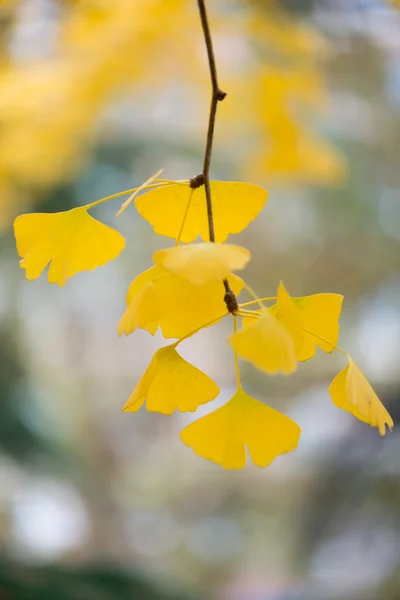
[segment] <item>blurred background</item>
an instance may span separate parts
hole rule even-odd
[[[199,458],[179,441],[179,431],[194,415],[123,414],[120,410],[162,339],[141,332],[119,340],[116,331],[130,280],[151,265],[152,252],[170,242],[158,238],[132,207],[117,221],[118,200],[99,207],[95,215],[127,236],[127,249],[117,261],[69,280],[63,290],[47,283],[46,276],[28,283],[19,267],[11,223],[19,212],[65,210],[141,183],[163,166],[166,177],[187,179],[201,171],[210,94],[208,70],[195,0],[1,0],[0,11],[0,600],[27,600],[163,600],[400,600],[400,435],[397,429],[385,438],[332,405],[326,388],[344,363],[340,356],[320,354],[290,377],[266,377],[246,363],[241,366],[246,391],[293,417],[304,430],[297,452],[278,458],[270,468],[228,472]],[[250,247],[253,258],[246,277],[260,295],[273,295],[281,278],[293,296],[334,291],[345,295],[340,343],[354,356],[397,422],[400,412],[400,2],[380,0],[209,0],[221,87],[229,94],[219,108],[212,178],[250,181],[268,188],[270,198],[261,216],[242,234],[230,239]],[[202,413],[227,400],[234,390],[233,361],[226,341],[227,323],[184,343],[184,355],[218,381],[222,396]]]

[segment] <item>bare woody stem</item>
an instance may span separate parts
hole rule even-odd
[[[213,144],[216,117],[218,102],[223,101],[227,94],[219,88],[217,70],[211,34],[206,8],[205,0],[197,0],[207,52],[212,86],[212,93],[206,144],[202,175],[192,179],[192,187],[198,187],[204,183],[205,188],[208,222],[209,236],[210,242],[215,242],[215,235],[212,202],[209,176]],[[224,300],[229,311],[233,314],[238,310],[238,305],[236,297],[229,285],[229,282],[225,279],[223,282],[225,288],[225,292]]]

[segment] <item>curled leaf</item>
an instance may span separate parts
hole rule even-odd
[[[250,259],[250,252],[246,249],[236,245],[213,243],[208,242],[206,243],[184,245],[157,251],[153,256],[154,262],[175,274],[186,279],[193,285],[201,285],[211,281],[221,281],[229,276],[231,271],[243,269]]]
[[[335,405],[350,413],[358,419],[378,429],[381,436],[385,435],[386,431],[386,425],[391,430],[393,426],[393,421],[390,415],[379,399],[375,392],[356,363],[349,357],[348,365],[338,374],[332,382],[329,388],[330,395]]]

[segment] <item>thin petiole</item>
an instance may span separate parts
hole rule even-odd
[[[155,188],[168,187],[175,184],[182,185],[188,188],[189,180],[184,180],[176,181],[164,179],[160,179],[156,178],[154,182],[148,185],[140,185],[140,191],[145,191],[150,190]],[[128,194],[139,193],[139,188],[137,187],[116,193],[100,199],[90,204],[85,208],[89,209],[108,201],[114,199],[121,197]]]
[[[263,304],[263,300],[259,298],[258,297],[254,291],[245,283],[245,288],[248,292],[254,299],[254,304],[258,304],[260,308],[262,311],[266,308]]]
[[[179,245],[180,241],[183,231],[187,218],[193,197],[194,189],[190,189],[189,199],[186,207],[182,223],[177,237],[175,246]]]
[[[131,189],[125,190],[102,198],[98,200],[91,203],[85,207],[88,210],[98,205],[119,197],[136,192],[138,189],[137,187]],[[155,184],[151,184],[142,189],[144,190],[159,187],[169,187],[169,185],[162,183],[157,183]]]
[[[238,390],[242,390],[242,386],[241,382],[239,364],[238,356],[235,350],[233,351],[234,355],[235,369],[237,386]],[[234,323],[234,335],[237,331],[237,319],[236,315],[233,315]]]
[[[219,321],[230,314],[231,313],[227,312],[212,321],[211,321],[201,325],[201,326],[192,331],[188,334],[181,338],[176,342],[175,343],[175,347],[176,347],[182,342],[190,337],[191,337],[201,330],[201,329],[206,328],[218,323]]]
[[[157,178],[155,181],[157,182],[170,184],[171,185],[181,185],[187,187],[189,186],[189,180],[177,180],[177,181],[166,179],[161,178]]]
[[[243,312],[239,310],[236,314],[236,316],[246,318],[259,319],[261,315],[261,313],[255,313],[250,311],[248,312]]]
[[[314,337],[326,343],[336,350],[343,354],[347,357],[348,353],[343,349],[338,346],[337,346],[328,340],[321,336],[307,329],[303,330],[308,333]]]
[[[254,310],[252,311],[244,309],[241,308],[241,305],[239,305],[239,311],[241,314],[250,315],[254,315],[261,316],[262,312],[263,311],[258,310]]]
[[[163,171],[163,169],[161,169],[151,177],[135,190],[129,197],[121,206],[119,210],[116,215],[118,218],[123,213],[138,194],[142,191],[147,188],[148,185],[154,182],[157,178]]]
[[[260,299],[249,301],[250,302],[241,303],[239,304],[239,308],[243,308],[249,306],[251,306],[255,304],[259,304],[261,302],[276,301],[277,299],[277,297],[265,297]]]

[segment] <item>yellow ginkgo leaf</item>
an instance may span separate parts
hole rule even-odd
[[[127,294],[127,308],[119,323],[118,334],[130,334],[137,328],[145,329],[154,335],[159,326],[165,338],[181,338],[202,327],[221,318],[228,312],[223,298],[225,292],[222,282],[209,282],[200,286],[194,286],[184,279],[156,265],[139,275],[132,283]],[[240,278],[234,275],[229,275],[228,281],[233,292],[238,295],[243,288],[244,284]]]
[[[160,327],[165,338],[181,338],[202,327],[206,324],[213,322],[227,314],[227,309],[224,299],[225,290],[221,281],[213,281],[200,285],[192,285],[188,281],[167,271],[165,275],[154,282],[154,288],[161,303],[164,308],[163,314],[160,320]],[[227,280],[234,294],[238,295],[244,286],[243,280],[235,275],[230,275]]]
[[[269,309],[269,312],[285,326],[289,333],[293,341],[297,358],[300,353],[304,343],[304,334],[303,323],[300,315],[296,308],[294,301],[289,295],[282,282],[279,283],[277,295],[277,301],[275,305]]]
[[[185,444],[192,448],[197,455],[212,461],[227,469],[243,469],[246,464],[246,447],[254,464],[262,468],[268,466],[277,456],[294,450],[297,446],[301,431],[300,427],[288,417],[256,400],[240,389],[235,394],[226,405],[192,423],[181,431],[181,438]]]
[[[336,345],[339,333],[339,320],[343,298],[340,294],[319,294],[303,297],[291,298],[287,293],[282,283],[279,284],[277,303],[268,310],[286,326],[295,344],[297,361],[306,361],[314,356],[318,345],[325,352],[331,353]],[[308,331],[314,332],[315,336],[311,335]],[[332,345],[324,341],[330,341]]]
[[[176,351],[176,343],[158,350],[153,357],[152,361],[129,398],[123,410],[127,412],[135,412],[139,410],[146,400],[146,406],[149,411],[162,413],[168,415],[172,414],[176,409],[182,412],[193,412],[201,405],[213,400],[219,393],[219,388],[207,375],[183,359]]]
[[[297,356],[298,360],[303,361],[307,360],[313,357],[318,346],[327,353],[331,353],[337,343],[339,334],[339,321],[343,300],[343,296],[339,294],[327,293],[322,293],[308,296],[293,298],[294,304],[301,318],[305,330],[303,346]],[[312,336],[308,331],[313,332],[317,336]],[[325,343],[324,339],[331,343]]]
[[[257,318],[258,320],[260,317],[259,315],[255,315],[255,317],[249,317],[247,316],[242,318],[242,322],[243,328],[245,328],[250,327],[250,326],[255,324]]]
[[[119,322],[117,331],[119,335],[128,335],[139,328],[149,331],[154,336],[157,330],[163,314],[164,308],[159,301],[152,282],[148,282],[132,299],[127,306],[127,307]]]
[[[65,212],[55,213],[39,213],[19,215],[14,222],[14,231],[18,253],[22,259],[19,265],[26,270],[26,279],[31,280],[38,278],[47,265],[51,262],[48,275],[48,281],[63,286],[67,279],[82,271],[92,270],[116,258],[125,247],[125,239],[120,233],[98,221],[89,215],[85,207],[80,207]]]
[[[293,372],[297,366],[295,347],[294,343],[286,327],[272,315],[268,311],[264,311],[261,317],[248,326],[233,334],[230,338],[231,345],[240,357],[249,361],[262,370],[270,374],[281,372],[287,374]]]
[[[349,357],[349,364],[337,375],[330,385],[329,390],[332,399],[335,405],[344,410],[349,412],[361,421],[379,429],[380,435],[385,435],[386,431],[386,424],[391,430],[393,426],[393,420],[356,363]]]
[[[157,265],[153,265],[153,266],[138,275],[131,283],[128,289],[126,300],[127,306],[135,296],[146,287],[147,284],[154,281],[166,273],[166,271],[161,267]]]
[[[211,281],[221,281],[229,276],[231,271],[243,269],[250,259],[250,252],[246,249],[236,245],[213,243],[208,242],[206,243],[184,245],[157,251],[153,256],[154,262],[177,275],[186,279],[194,285],[201,285]]]
[[[306,361],[314,356],[318,346],[327,353],[331,353],[336,345],[339,333],[339,320],[343,298],[343,296],[336,294],[325,293],[302,297],[290,297],[281,281],[279,286],[276,304],[266,310],[285,326],[292,338],[295,345],[297,361]],[[253,311],[253,317],[243,317],[242,323],[244,328],[254,324],[256,319],[261,317],[259,311]]]
[[[259,214],[266,202],[267,192],[258,186],[246,183],[211,181],[211,190],[214,220],[215,242],[224,242],[230,233],[240,233]],[[188,202],[188,188],[180,184],[175,184],[164,188],[153,190],[144,194],[136,199],[136,207],[141,216],[153,226],[155,233],[176,239],[179,233],[185,215]],[[193,241],[200,235],[204,241],[209,241],[209,235],[204,185],[194,190],[181,238],[182,243],[188,243]]]
[[[167,271],[156,265],[140,274],[131,284],[128,291],[126,301],[127,307],[118,325],[118,335],[128,335],[138,328],[146,329],[153,335],[156,333],[165,308],[160,301],[153,285],[155,281],[165,275]]]

